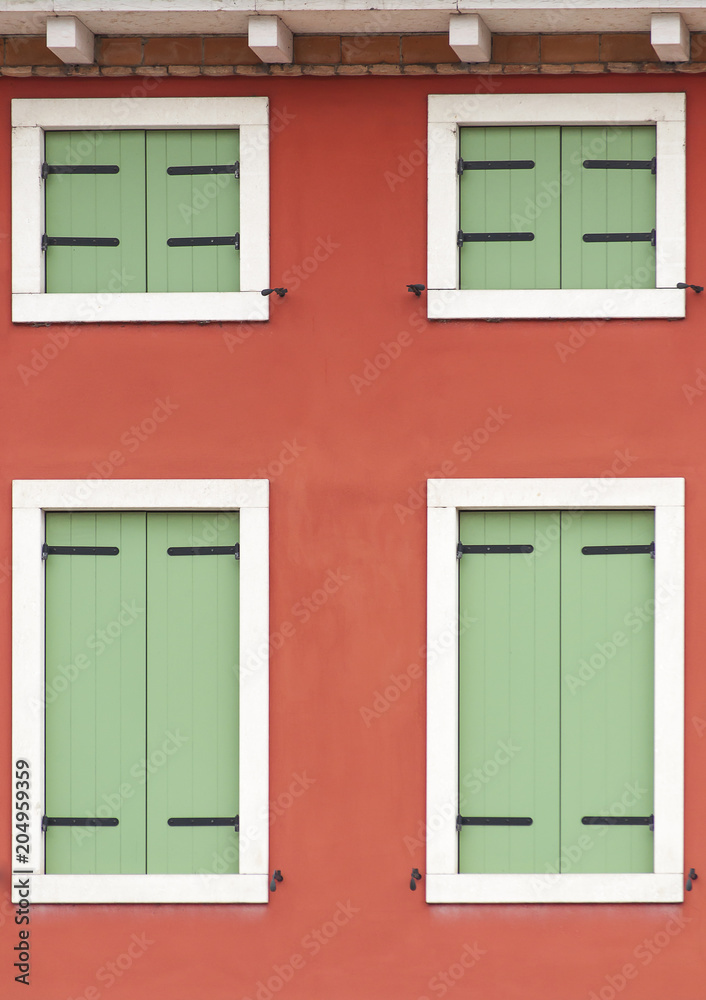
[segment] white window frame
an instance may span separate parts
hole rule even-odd
[[[225,98],[12,99],[12,320],[17,323],[54,323],[267,320],[269,316],[268,298],[260,294],[269,284],[269,114],[267,97]],[[44,289],[44,262],[41,241],[44,230],[44,183],[40,172],[44,156],[44,132],[50,130],[170,129],[240,129],[240,292],[150,292],[46,293]]]
[[[269,528],[269,481],[255,480],[214,480],[14,481],[13,486],[13,789],[15,760],[30,762],[31,827],[29,863],[19,865],[13,851],[12,870],[29,878],[30,903],[263,903],[268,901],[268,748]],[[41,827],[44,808],[45,739],[44,732],[45,584],[41,548],[45,538],[45,511],[240,511],[240,681],[239,740],[240,747],[239,848],[239,874],[45,875],[44,838]],[[13,888],[13,901],[18,901],[17,888]]]
[[[427,703],[427,850],[426,899],[428,903],[572,903],[683,902],[683,800],[684,682],[683,649],[684,589],[684,479],[632,479],[619,480],[571,479],[428,480]],[[655,698],[654,739],[654,874],[459,874],[456,817],[459,811],[458,720],[458,566],[459,510],[539,510],[606,509],[653,509],[655,513]]]
[[[685,97],[684,93],[593,94],[430,95],[428,102],[428,319],[605,318],[685,317],[685,291],[674,287],[685,280],[686,227],[685,193]],[[462,126],[523,125],[640,125],[655,124],[657,157],[656,192],[656,287],[647,289],[592,289],[460,290],[457,236],[459,225],[459,185],[457,167],[459,152],[459,131]]]

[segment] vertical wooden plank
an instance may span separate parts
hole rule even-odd
[[[532,817],[533,825],[526,827],[463,827],[459,837],[459,872],[497,873],[546,872],[556,864],[559,845],[559,552],[557,518],[550,512],[465,512],[460,515],[461,541],[465,544],[533,544],[532,554],[465,554],[460,561],[460,598],[459,765],[461,813],[469,816]]]
[[[118,165],[118,174],[49,174],[45,180],[46,232],[48,236],[58,237],[119,238],[118,247],[89,247],[51,246],[46,249],[46,288],[48,292],[95,292],[116,293],[145,291],[145,222],[144,133],[137,131],[86,131],[82,132],[46,132],[46,160],[49,164],[82,166],[101,164]]]
[[[232,236],[239,231],[239,182],[232,173],[220,174],[168,175],[167,167],[234,164],[239,159],[239,134],[237,130],[181,130],[147,132],[148,273],[148,291],[239,291],[239,251],[232,246],[168,247],[168,238]]]
[[[656,177],[647,169],[597,169],[583,167],[584,160],[650,160],[655,156],[656,134],[654,126],[562,128],[562,166],[563,176],[562,229],[562,286],[568,288],[641,288],[656,287],[655,248],[646,242],[604,243],[584,243],[584,233],[650,232],[656,225]]]
[[[584,555],[582,546],[648,544],[654,540],[654,516],[652,511],[565,512],[562,517],[562,772],[561,787],[562,849],[566,870],[574,872],[653,872],[653,835],[647,826],[587,826],[580,823],[583,816],[644,816],[653,813],[654,625],[654,561],[646,554]]]
[[[145,661],[144,514],[47,513],[46,523],[48,545],[118,546],[119,556],[48,555],[46,569],[46,809],[47,816],[118,818],[119,827],[50,827],[46,834],[46,870],[50,873],[143,873],[145,869],[144,829],[145,817],[144,787],[138,781],[138,770],[145,753]]]
[[[233,545],[238,539],[238,514],[213,513],[148,513],[148,597],[149,605],[148,650],[148,872],[153,873],[233,873],[238,871],[238,836],[231,828],[168,827],[169,817],[231,817],[238,813],[238,564],[233,555],[201,556],[168,556],[170,546]]]
[[[534,160],[535,168],[528,169],[465,170],[460,179],[460,229],[465,232],[490,232],[533,233],[535,238],[530,242],[465,243],[460,251],[461,288],[509,289],[516,288],[558,288],[560,284],[560,131],[558,127],[469,127],[460,129],[460,151],[462,159],[471,161]]]

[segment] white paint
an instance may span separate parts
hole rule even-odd
[[[462,61],[469,62],[490,62],[492,41],[490,30],[478,14],[459,14],[450,16],[449,23],[449,44]]]
[[[13,144],[13,228],[12,285],[13,322],[38,323],[225,321],[266,321],[269,316],[269,301],[259,293],[269,285],[269,123],[268,98],[117,98],[107,99],[12,100]],[[108,291],[92,294],[45,294],[44,289],[44,263],[40,240],[44,232],[44,200],[41,173],[45,130],[100,130],[121,128],[159,129],[238,128],[240,133],[240,292],[192,293],[124,293]]]
[[[269,637],[269,482],[265,480],[53,480],[13,482],[13,762],[26,759],[31,765],[31,855],[26,866],[12,860],[12,868],[31,875],[32,902],[266,902],[268,881]],[[240,875],[186,876],[90,876],[48,875],[44,873],[44,836],[40,827],[44,808],[44,575],[40,549],[45,539],[44,516],[46,511],[121,510],[193,510],[202,511],[240,510],[240,663],[248,666],[240,675]]]
[[[248,18],[248,45],[255,54],[265,63],[291,63],[293,59],[293,34],[286,25],[278,16],[257,16]]]
[[[428,101],[428,184],[427,309],[429,319],[603,318],[683,318],[685,314],[685,293],[674,286],[686,280],[685,94],[622,94],[430,95]],[[468,125],[655,125],[658,168],[656,178],[656,289],[459,290],[459,257],[456,239],[459,223],[458,182],[459,128]]]
[[[651,44],[661,61],[681,62],[689,61],[690,55],[690,33],[685,21],[681,14],[676,12],[656,13],[651,15],[650,34]]]
[[[94,35],[81,21],[74,17],[52,17],[47,20],[46,27],[46,40],[47,48],[58,56],[64,63],[73,64],[92,64],[94,60]]]
[[[682,900],[683,847],[684,577],[684,479],[606,478],[590,479],[429,480],[427,484],[428,524],[427,589],[427,871],[426,882],[427,902],[665,902]],[[458,617],[458,569],[456,555],[459,510],[506,510],[573,509],[653,509],[655,513],[655,592],[660,595],[655,611],[654,873],[622,875],[483,875],[459,874],[455,819],[458,812],[458,638],[455,625]]]

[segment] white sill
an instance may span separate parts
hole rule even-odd
[[[427,314],[429,319],[572,319],[593,318],[597,319],[685,318],[685,289],[665,288],[661,289],[623,289],[477,290],[429,289],[427,299]]]
[[[479,875],[469,874],[426,874],[426,903],[451,903],[496,904],[513,903],[528,904],[551,903],[658,903],[683,902],[684,885],[682,874],[544,874],[539,873],[526,875],[508,874]]]
[[[13,878],[12,902],[20,902],[15,885],[19,879],[29,878],[29,903],[112,903],[267,903],[269,896],[269,876],[265,874],[204,875],[34,875],[24,876],[15,874]]]
[[[12,298],[12,322],[17,323],[32,323],[173,322],[264,321],[269,319],[269,299],[258,291],[190,293],[107,293],[90,294],[68,293],[13,293]]]

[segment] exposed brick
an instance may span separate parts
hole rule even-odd
[[[338,75],[345,76],[351,76],[368,75],[368,67],[360,65],[342,65],[337,68]]]
[[[139,66],[134,71],[136,75],[147,76],[163,76],[167,75],[167,66]]]
[[[334,65],[341,61],[341,41],[340,36],[294,36],[294,61],[299,64]]]
[[[600,59],[605,62],[654,62],[659,60],[650,43],[650,35],[646,33],[637,34],[629,33],[606,33],[601,35],[600,42]]]
[[[574,72],[579,73],[591,74],[592,73],[605,73],[605,65],[602,63],[582,63],[573,67]]]
[[[575,69],[571,64],[549,63],[542,63],[539,68],[541,74],[553,74],[557,75],[562,74],[570,74]]]
[[[334,66],[324,65],[303,65],[303,73],[307,75],[322,76],[332,76],[336,74],[336,69]]]
[[[429,75],[434,74],[435,71],[433,66],[429,65],[408,64],[404,66],[404,72],[408,75]]]
[[[381,35],[375,36],[361,34],[353,37],[342,37],[341,44],[342,63],[347,64],[365,64],[384,63],[399,64],[400,58],[400,36]]]
[[[98,40],[97,49],[97,61],[100,65],[109,66],[134,66],[142,63],[142,39],[137,37],[127,37],[123,38],[113,37],[105,37]]]
[[[204,39],[204,65],[258,65],[262,62],[248,46],[246,36],[225,36],[223,37],[208,37]]]
[[[1,70],[2,75],[16,77],[28,77],[32,75],[32,66],[16,66],[18,67],[3,66]]]
[[[444,63],[459,62],[459,58],[448,43],[448,35],[422,35],[402,36],[402,62],[418,64],[431,63]]]
[[[628,73],[639,73],[640,69],[639,65],[633,63],[617,62],[609,62],[605,64],[610,72],[627,74]]]
[[[702,63],[681,63],[673,65],[677,72],[684,73],[706,73],[706,65]]]
[[[295,64],[270,64],[270,71],[272,76],[298,76],[302,75],[302,66]]]
[[[11,36],[6,38],[5,53],[5,66],[14,66],[63,65],[62,61],[46,47],[46,39],[42,36]]]
[[[530,64],[539,62],[540,52],[539,35],[492,35],[492,61],[496,63],[509,63]]]
[[[230,65],[228,66],[204,66],[203,70],[203,74],[207,76],[229,76],[234,74],[234,67]]]
[[[101,75],[101,70],[99,66],[95,65],[77,65],[70,67],[71,76],[88,77],[95,77]]]
[[[694,33],[691,35],[690,52],[690,57],[692,62],[699,62],[706,61],[706,33]]]
[[[541,62],[546,63],[552,63],[569,64],[599,61],[599,36],[595,34],[555,34],[541,36]]]
[[[393,65],[381,63],[379,64],[372,64],[369,66],[369,70],[372,75],[398,75],[401,73],[402,69],[399,63]]]
[[[108,77],[121,77],[133,75],[136,71],[134,67],[120,66],[107,66],[101,68],[101,75]]]
[[[514,74],[537,74],[539,71],[539,66],[536,64],[520,64],[516,65],[512,65],[511,68],[508,68],[508,72]]]
[[[59,77],[68,75],[68,66],[37,66],[34,70],[35,76],[46,77]]]
[[[268,67],[261,62],[256,65],[239,65],[234,68],[237,75],[251,76],[262,75],[267,75],[268,71]]]
[[[436,65],[436,72],[442,75],[451,75],[455,74],[460,75],[468,75],[468,67],[464,64],[458,63],[456,64],[440,63]]]
[[[645,64],[641,71],[646,74],[663,74],[667,72],[673,72],[672,64],[653,63],[655,64]]]
[[[482,75],[494,75],[504,72],[505,68],[504,66],[498,63],[477,64],[471,63],[466,66],[466,70],[469,74]]]
[[[202,37],[154,37],[146,40],[144,47],[143,60],[145,66],[201,64],[202,59]]]
[[[4,37],[0,37],[0,65],[4,65],[5,59],[5,46],[6,40]]]
[[[187,77],[199,76],[201,72],[201,67],[197,65],[170,65],[168,68],[169,74],[173,76],[189,76]]]

